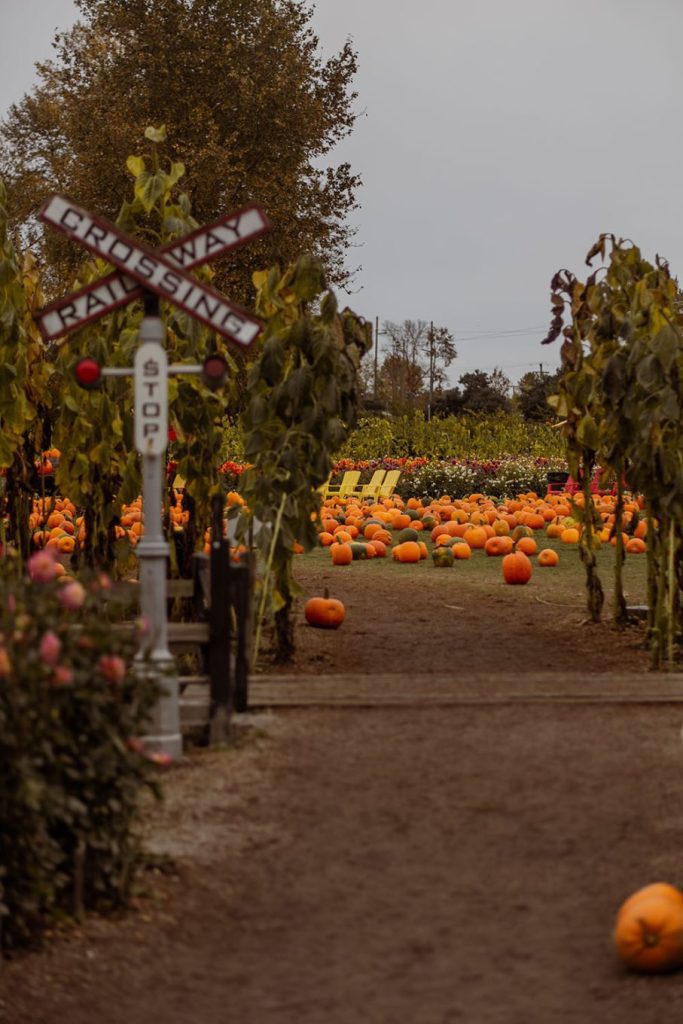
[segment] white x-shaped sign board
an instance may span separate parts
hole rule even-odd
[[[132,238],[103,218],[95,216],[64,197],[56,195],[47,202],[39,214],[39,218],[117,268],[114,272],[65,298],[52,303],[40,312],[36,320],[46,341],[55,338],[109,313],[138,297],[146,290],[152,291],[244,348],[255,340],[261,328],[259,321],[211,287],[196,280],[186,271],[215,259],[225,252],[267,231],[270,225],[263,211],[257,206],[246,207],[159,250],[155,250]]]

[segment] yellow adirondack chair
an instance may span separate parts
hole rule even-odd
[[[351,493],[354,497],[358,497],[362,500],[376,500],[379,489],[385,477],[386,470],[380,469],[374,471],[370,481],[355,488]]]
[[[391,496],[395,490],[396,486],[401,475],[401,470],[388,470],[383,481],[378,490],[377,495],[377,500]]]
[[[343,476],[339,485],[332,485],[328,484],[323,493],[323,498],[334,496],[345,497],[349,496],[357,485],[361,475],[360,471],[346,471]]]

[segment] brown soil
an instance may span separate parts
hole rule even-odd
[[[335,595],[347,599],[348,618],[338,634],[298,626],[299,661],[284,679],[255,679],[254,702],[271,692],[291,695],[291,707],[257,708],[234,722],[235,742],[226,750],[196,751],[167,775],[167,800],[147,812],[145,828],[151,850],[174,858],[175,873],[148,872],[136,911],[118,921],[90,919],[79,929],[50,940],[45,951],[8,961],[0,973],[0,1020],[5,1024],[149,1024],[277,1024],[541,1024],[609,1022],[649,1024],[683,1010],[683,975],[637,976],[620,968],[609,938],[616,909],[628,893],[652,880],[682,882],[681,741],[683,678],[650,674],[639,630],[617,633],[608,626],[586,625],[581,605],[528,588],[501,588],[484,602],[474,583],[461,582],[454,593],[448,572],[393,577],[354,572],[335,574]],[[328,571],[316,563],[301,572],[307,594],[318,592]]]

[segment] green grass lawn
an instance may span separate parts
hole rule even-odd
[[[361,586],[366,574],[385,578],[388,584],[409,579],[419,573],[422,580],[427,573],[436,582],[451,586],[454,574],[484,598],[502,585],[501,557],[487,556],[483,550],[473,550],[470,560],[457,560],[449,568],[436,568],[431,559],[432,544],[427,530],[424,539],[430,552],[427,559],[415,564],[400,563],[393,560],[388,549],[387,557],[367,560],[356,560],[348,566],[332,566],[329,549],[321,547],[294,559],[294,574],[298,565],[330,569],[336,573],[355,574]],[[559,564],[555,567],[538,567],[535,556],[531,556],[533,574],[527,588],[534,591],[538,599],[573,608],[585,606],[585,569],[580,560],[577,546],[564,544],[558,540],[546,538],[543,531],[536,531],[534,535],[539,550],[546,547],[552,548],[559,553]],[[627,605],[646,604],[646,554],[626,556],[623,572]],[[604,544],[597,552],[598,570],[605,594],[605,614],[609,613],[614,587],[615,552],[611,544]],[[506,587],[517,592],[519,587]]]

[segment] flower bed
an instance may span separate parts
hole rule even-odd
[[[89,908],[105,909],[125,905],[135,873],[138,846],[134,831],[140,787],[153,783],[154,762],[143,755],[139,735],[159,694],[156,684],[129,671],[136,637],[114,631],[109,620],[106,597],[110,581],[101,575],[82,582],[65,578],[53,548],[35,552],[28,564],[28,574],[0,582],[0,816],[0,950],[7,950],[40,937],[42,930],[56,920],[78,916]]]

